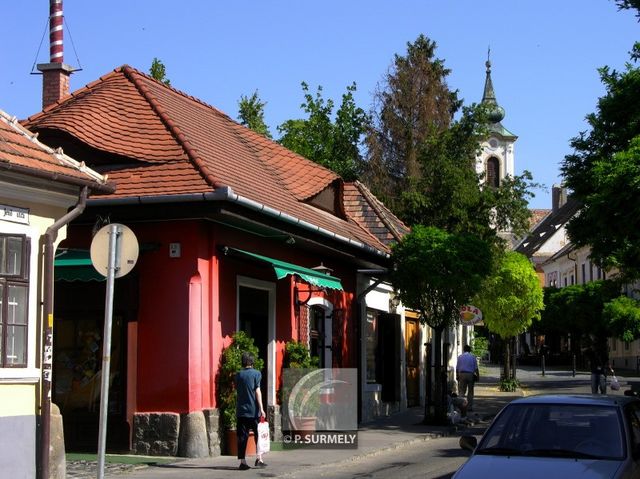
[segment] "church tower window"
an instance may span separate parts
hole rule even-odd
[[[486,184],[496,188],[500,186],[500,163],[497,157],[491,157],[487,159],[486,168]]]

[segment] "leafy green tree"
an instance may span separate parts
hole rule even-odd
[[[482,310],[484,323],[490,331],[495,333],[505,341],[503,379],[512,379],[510,361],[509,340],[528,329],[534,321],[540,319],[540,311],[544,308],[543,297],[543,292],[536,273],[527,257],[519,253],[507,250],[496,262],[496,266],[491,275],[484,280],[482,288],[473,302]]]
[[[615,0],[615,2],[618,6],[620,10],[635,9],[636,11],[635,15],[640,23],[640,0]],[[633,47],[632,51],[630,53],[631,58],[635,61],[638,61],[640,58],[640,42],[636,42]]]
[[[535,187],[529,172],[525,171],[522,175],[506,178],[498,188],[484,186],[474,167],[475,158],[481,141],[486,135],[486,109],[482,106],[464,107],[461,118],[437,135],[426,139],[421,148],[418,159],[422,176],[411,181],[413,186],[400,193],[400,215],[409,225],[418,223],[433,225],[451,232],[463,232],[472,233],[483,239],[498,242],[498,231],[511,231],[517,236],[523,235],[529,228],[528,199],[532,196],[531,189]]]
[[[315,97],[309,92],[309,86],[304,82],[302,84],[305,100],[301,107],[307,115],[307,119],[291,119],[278,126],[278,130],[282,135],[279,141],[285,147],[309,159],[334,171],[346,181],[352,181],[357,179],[362,162],[360,147],[361,139],[369,124],[369,117],[362,109],[356,106],[353,94],[356,90],[356,84],[349,85],[335,116],[335,121],[332,117],[334,104],[332,99],[325,100],[322,95],[322,87],[318,86]]]
[[[406,55],[395,55],[393,63],[374,95],[373,120],[372,127],[367,134],[368,164],[367,173],[364,179],[374,193],[395,211],[398,211],[399,193],[411,188],[414,182],[423,175],[418,159],[421,146],[426,140],[448,129],[454,114],[462,106],[456,91],[449,90],[447,79],[450,72],[442,60],[435,57],[436,43],[421,34],[413,43],[408,42]]]
[[[264,109],[267,104],[259,98],[257,90],[250,97],[242,95],[238,103],[239,110],[238,117],[240,123],[259,134],[271,139],[272,137],[264,118]]]
[[[441,344],[443,331],[458,321],[460,307],[465,304],[478,292],[483,279],[490,271],[492,260],[492,250],[489,244],[471,235],[449,233],[438,228],[417,225],[393,248],[392,257],[395,266],[391,274],[391,281],[403,304],[419,313],[421,322],[425,323],[434,329],[435,398],[434,418],[436,422],[446,421],[445,410]],[[425,414],[425,420],[429,419],[429,414]]]
[[[152,64],[149,71],[151,77],[165,84],[166,85],[170,86],[170,80],[166,76],[166,70],[165,66],[162,61],[155,57],[153,58]]]
[[[640,302],[626,296],[620,296],[605,304],[603,311],[603,318],[607,323],[613,336],[621,339],[627,342],[640,338]]]
[[[548,334],[571,334],[575,354],[585,347],[592,347],[599,350],[606,349],[606,339],[614,334],[610,324],[603,314],[606,304],[620,296],[620,284],[611,280],[605,280],[567,286],[562,288],[548,288],[545,292],[545,308],[542,314],[540,323],[535,327],[541,332]]]
[[[592,191],[581,194],[580,199],[584,202],[580,214],[570,221],[568,228],[572,240],[578,245],[589,245],[591,249],[591,257],[598,263],[608,268],[617,268],[627,278],[631,280],[640,277],[640,206],[637,200],[640,196],[640,135],[630,141],[628,149],[608,157],[597,159],[593,162],[589,172],[593,186]]]
[[[640,205],[636,199],[640,190],[640,114],[640,69],[629,64],[622,73],[604,66],[599,72],[607,93],[598,100],[596,112],[586,116],[590,129],[570,140],[574,153],[565,157],[562,168],[566,184],[573,192],[574,197],[582,203],[581,212],[570,221],[567,228],[572,242],[578,246],[590,246],[592,259],[604,268],[616,267],[629,279],[640,277]]]

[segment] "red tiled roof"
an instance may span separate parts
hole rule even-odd
[[[33,129],[52,129],[64,131],[96,149],[131,159],[131,167],[110,172],[110,177],[118,184],[114,197],[128,197],[200,193],[227,186],[239,195],[339,235],[368,245],[380,251],[388,251],[384,232],[378,230],[380,225],[332,215],[304,202],[340,179],[335,173],[242,126],[217,109],[197,99],[165,85],[128,66],[122,66],[27,120],[26,124]],[[349,214],[356,214],[352,207]]]
[[[106,191],[113,191],[113,187],[106,184],[106,178],[87,167],[82,163],[67,156],[61,150],[55,151],[38,141],[37,136],[19,124],[16,119],[9,116],[4,111],[0,110],[0,167],[16,170],[20,169],[23,173],[41,176],[44,172],[48,178],[54,181],[79,185],[86,185],[95,190]]]
[[[530,221],[530,229],[532,229],[544,219],[551,211],[550,209],[530,209],[531,216]]]
[[[372,233],[381,242],[388,246],[397,241],[411,230],[399,219],[362,184],[358,181],[345,184],[344,201],[345,211],[352,218],[368,231]]]

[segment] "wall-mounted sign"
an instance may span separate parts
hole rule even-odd
[[[460,320],[463,325],[468,326],[473,325],[482,321],[482,313],[480,309],[472,305],[465,305],[460,308]]]
[[[29,225],[29,208],[24,208],[0,204],[0,220],[12,222],[22,224]]]

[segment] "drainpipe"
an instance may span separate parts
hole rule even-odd
[[[49,479],[50,440],[51,432],[50,424],[51,418],[52,363],[53,345],[53,294],[55,241],[59,230],[81,214],[85,209],[88,193],[88,187],[84,186],[80,192],[76,206],[65,215],[49,226],[43,236],[44,246],[43,286],[44,290],[43,305],[43,350],[41,367],[42,368],[41,403],[41,450],[40,479]]]

